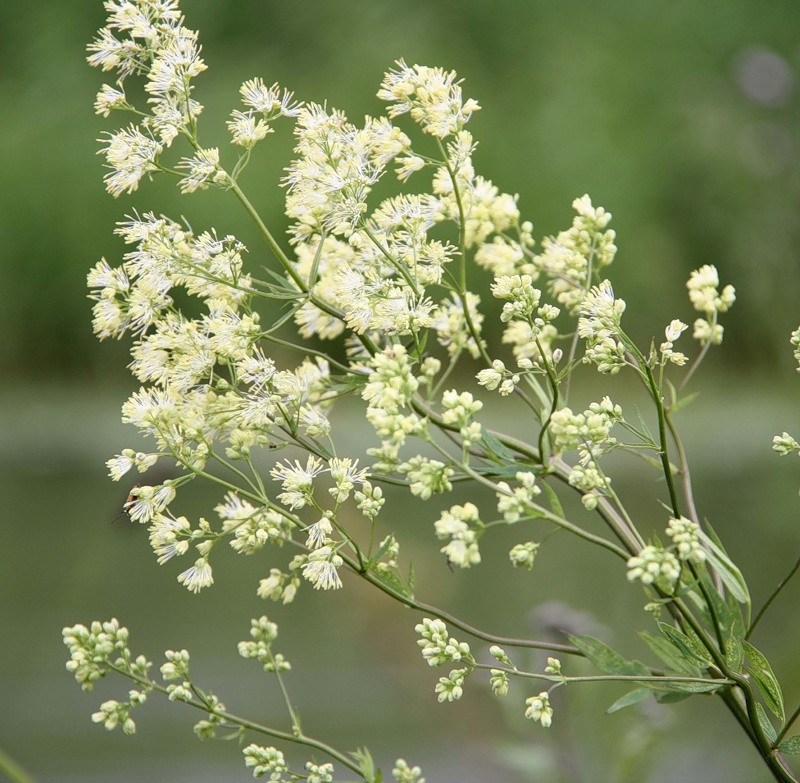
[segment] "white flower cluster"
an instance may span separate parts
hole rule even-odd
[[[513,524],[532,513],[534,505],[534,498],[541,493],[541,488],[535,484],[535,475],[527,471],[518,471],[515,477],[521,486],[512,488],[506,481],[498,481],[496,485],[497,509],[507,524]]]
[[[246,659],[253,659],[259,661],[263,666],[265,672],[283,672],[291,670],[291,665],[282,654],[272,652],[271,646],[278,636],[278,627],[276,623],[269,621],[265,615],[251,621],[250,640],[242,641],[238,644],[239,655]]]
[[[661,547],[646,545],[639,554],[630,558],[627,562],[628,571],[627,578],[630,582],[639,581],[645,585],[657,584],[670,590],[677,581],[680,575],[680,562],[675,555]]]
[[[698,525],[685,517],[671,518],[665,533],[672,539],[679,560],[697,563],[703,562],[707,556],[701,544]]]
[[[790,342],[793,347],[793,354],[795,359],[798,363],[798,370],[800,373],[800,326],[797,329],[793,331],[791,335]]]
[[[464,569],[480,563],[481,559],[477,541],[480,528],[484,527],[479,517],[478,507],[469,502],[463,505],[454,505],[447,511],[442,512],[441,516],[434,524],[436,535],[440,540],[451,539],[440,551],[447,557],[449,563]]]
[[[687,358],[684,353],[673,351],[674,343],[689,326],[677,319],[673,319],[665,329],[665,341],[661,343],[659,350],[661,355],[661,364],[662,366],[668,362],[681,366],[687,362]]]
[[[705,265],[691,273],[687,286],[690,300],[695,310],[704,314],[705,318],[698,318],[693,324],[693,337],[699,340],[702,345],[709,343],[716,345],[721,344],[723,337],[723,327],[717,323],[718,314],[726,312],[735,301],[735,290],[732,285],[727,285],[719,292],[719,277],[716,267],[712,265]]]
[[[409,66],[402,60],[397,60],[396,68],[386,73],[377,97],[390,103],[389,114],[391,118],[408,113],[423,131],[441,139],[459,132],[474,112],[481,108],[474,99],[463,100],[460,86],[454,71],[417,65]]]
[[[455,639],[448,636],[447,626],[442,620],[436,619],[424,618],[422,622],[415,626],[415,630],[421,637],[417,642],[421,649],[423,658],[428,662],[429,666],[440,666],[449,662],[456,663],[463,662],[472,664],[474,661],[469,646],[466,642],[459,642]]]
[[[578,322],[578,335],[586,340],[586,351],[584,357],[584,362],[595,364],[600,373],[615,374],[625,365],[625,348],[621,338],[620,320],[626,306],[624,300],[615,298],[610,281],[604,280],[598,285],[593,287],[582,299],[577,308],[580,316]]]
[[[227,124],[234,144],[250,149],[274,130],[269,124],[280,116],[295,117],[300,113],[300,104],[294,102],[292,93],[281,89],[277,83],[268,88],[260,77],[244,81],[239,91],[246,111],[235,110],[231,114],[231,119]]]
[[[532,570],[535,558],[541,545],[536,542],[531,541],[516,545],[509,551],[509,558],[513,567],[520,569]]]
[[[550,704],[549,696],[548,692],[542,692],[535,696],[529,697],[526,701],[526,706],[525,717],[532,720],[537,721],[545,728],[551,727],[552,722],[553,710]]]
[[[203,107],[191,98],[192,80],[207,68],[201,57],[196,32],[185,27],[177,3],[171,0],[156,2],[149,0],[112,0],[106,3],[108,22],[89,46],[89,63],[106,71],[117,71],[116,87],[105,85],[97,95],[95,110],[106,117],[113,110],[131,109],[124,91],[124,80],[131,75],[144,77],[150,112],[142,121],[141,128],[134,125],[109,135],[104,152],[110,171],[105,178],[107,190],[115,196],[136,190],[142,177],[159,169],[158,159],[162,151],[181,133],[191,135],[191,130]]]
[[[479,400],[475,399],[470,392],[459,393],[454,389],[444,392],[442,399],[442,419],[445,424],[459,428],[459,434],[465,448],[470,446],[480,441],[482,432],[481,424],[472,420],[475,414],[483,408],[483,403]]]
[[[425,783],[425,779],[422,775],[422,769],[418,766],[410,767],[404,759],[397,759],[393,769],[392,774],[396,783]]]
[[[576,449],[579,454],[579,463],[572,468],[569,477],[569,483],[584,493],[582,499],[587,508],[594,508],[597,503],[597,493],[603,493],[611,480],[600,471],[597,461],[600,456],[616,446],[616,439],[610,436],[610,432],[615,423],[623,419],[621,407],[613,403],[607,396],[599,403],[591,403],[588,409],[581,413],[575,413],[567,406],[552,413],[548,430],[555,453]]]
[[[343,113],[313,103],[305,106],[298,112],[295,130],[297,141],[295,152],[300,156],[289,165],[284,181],[287,187],[286,214],[296,222],[291,230],[295,243],[313,236],[331,233],[349,237],[362,220],[367,209],[366,198],[385,170],[386,164],[410,146],[408,137],[384,118],[377,120],[368,117],[363,130],[349,123]]]
[[[800,452],[800,443],[792,436],[788,433],[784,431],[781,435],[777,435],[773,437],[773,444],[772,448],[782,456],[785,456],[794,452]]]
[[[570,228],[561,232],[554,238],[545,238],[542,242],[542,253],[534,257],[534,263],[549,279],[548,288],[558,303],[575,315],[584,299],[587,291],[600,269],[612,263],[616,253],[615,232],[607,228],[612,216],[601,207],[594,208],[588,194],[574,200],[572,205],[577,213]]]
[[[503,307],[501,321],[507,324],[502,338],[503,342],[511,345],[520,367],[524,368],[526,360],[532,360],[535,365],[546,359],[552,360],[552,340],[558,334],[553,322],[561,312],[558,308],[548,303],[541,303],[542,291],[532,286],[535,278],[529,274],[521,275],[498,275],[492,285],[492,293],[497,298],[507,300]]]

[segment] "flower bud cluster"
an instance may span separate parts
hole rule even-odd
[[[96,681],[105,676],[111,664],[129,667],[132,672],[144,677],[152,664],[141,655],[134,660],[128,647],[128,629],[119,625],[116,618],[106,622],[93,621],[88,628],[81,624],[64,628],[62,632],[63,640],[69,651],[71,657],[66,666],[67,670],[72,672],[84,691],[91,691]]]
[[[777,435],[773,437],[773,444],[772,448],[782,456],[785,456],[796,451],[800,453],[800,443],[792,436],[788,433],[784,431],[781,435]]]
[[[530,541],[522,544],[515,545],[509,552],[509,558],[511,563],[514,568],[532,570],[535,558],[541,545],[536,542]]]
[[[436,535],[441,540],[449,538],[449,542],[440,550],[452,565],[464,568],[479,564],[481,560],[478,544],[479,529],[483,527],[477,507],[469,502],[463,505],[454,505],[447,511],[442,512],[441,516],[434,524]]]
[[[270,621],[265,615],[259,618],[251,620],[250,640],[239,642],[238,647],[239,655],[246,659],[254,659],[260,662],[265,672],[282,672],[291,670],[291,665],[282,654],[272,652],[271,646],[278,635],[278,625]]]
[[[707,557],[700,540],[698,525],[685,517],[671,518],[665,533],[672,539],[679,560],[697,563],[703,562]]]
[[[628,581],[639,581],[645,585],[653,584],[670,589],[674,586],[680,575],[680,562],[674,554],[660,547],[648,545],[636,556],[631,557],[627,562],[628,571],[627,576]]]
[[[292,602],[300,585],[300,581],[296,574],[287,574],[276,568],[271,568],[269,577],[260,581],[257,591],[258,597],[275,601],[281,600],[285,605]],[[296,571],[300,567],[299,563],[297,568],[293,569]]]
[[[428,662],[429,666],[440,666],[449,662],[456,663],[463,662],[471,664],[474,662],[469,646],[466,642],[459,642],[448,635],[446,624],[438,619],[424,618],[422,623],[416,624],[415,629],[422,638],[417,641],[422,650],[423,658]]]
[[[540,487],[535,484],[535,475],[527,471],[519,471],[515,476],[520,486],[512,488],[506,481],[498,481],[496,487],[497,509],[507,524],[513,524],[532,513],[534,505],[534,498],[541,493]]]
[[[421,776],[422,772],[421,768],[417,766],[410,767],[404,759],[397,759],[393,769],[392,774],[396,783],[425,783],[425,778]]]
[[[253,769],[253,776],[257,778],[269,775],[269,780],[275,783],[284,780],[283,774],[288,772],[288,765],[282,752],[274,747],[265,747],[252,743],[243,749],[243,753],[246,767]]]
[[[600,471],[597,460],[600,456],[615,447],[617,441],[609,435],[612,427],[623,418],[621,407],[613,403],[607,396],[599,403],[591,403],[589,409],[581,413],[575,413],[568,407],[557,410],[551,416],[549,430],[554,451],[559,452],[576,449],[579,454],[579,463],[570,470],[569,483],[582,491],[585,506],[592,508],[597,502],[596,492],[604,492],[611,480]]]
[[[716,345],[721,344],[723,337],[723,327],[717,323],[718,314],[726,312],[735,301],[735,289],[730,285],[725,286],[720,293],[719,288],[719,279],[716,267],[712,265],[705,265],[691,273],[687,286],[690,300],[695,310],[704,314],[706,318],[700,318],[695,321],[693,327],[693,337],[699,340],[702,345],[709,343]]]
[[[532,720],[540,722],[542,726],[546,728],[551,726],[552,722],[553,710],[550,705],[549,694],[546,692],[542,692],[536,696],[529,697],[526,701],[525,717]]]
[[[409,488],[412,494],[426,500],[430,498],[432,494],[437,494],[450,491],[452,487],[450,479],[454,474],[454,470],[441,461],[417,455],[397,467],[398,471],[406,475],[409,482]]]
[[[460,699],[463,694],[463,686],[465,679],[469,672],[468,668],[452,669],[447,677],[440,677],[438,682],[435,687],[435,692],[440,703],[447,701],[452,702]]]
[[[684,365],[687,361],[685,354],[673,350],[674,343],[689,326],[679,320],[673,319],[665,329],[665,341],[660,345],[661,361],[662,366],[669,362],[679,366]]]
[[[483,408],[483,402],[474,398],[470,392],[463,392],[459,394],[456,390],[449,390],[443,393],[442,402],[442,419],[446,424],[458,427],[464,448],[471,446],[481,440],[482,428],[480,423],[472,421],[475,414]]]

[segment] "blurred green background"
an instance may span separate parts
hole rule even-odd
[[[127,491],[105,478],[104,459],[135,441],[118,423],[118,408],[130,388],[125,345],[97,343],[91,333],[84,272],[103,254],[115,264],[124,249],[111,230],[131,210],[153,210],[241,236],[259,264],[262,252],[247,220],[218,192],[181,199],[171,182],[144,183],[135,195],[115,201],[103,191],[96,139],[112,125],[91,112],[103,76],[86,65],[84,47],[105,19],[100,1],[5,0],[0,5],[0,126],[5,152],[0,158],[0,367],[0,488],[4,509],[0,540],[0,745],[41,781],[247,780],[237,749],[224,743],[200,743],[190,735],[194,717],[156,700],[142,708],[136,738],[107,734],[88,720],[97,703],[124,692],[116,682],[85,697],[63,669],[62,625],[116,614],[133,631],[134,645],[156,660],[164,648],[187,646],[197,658],[197,675],[232,708],[264,720],[281,712],[269,683],[252,688],[255,668],[235,656],[235,641],[246,636],[250,617],[266,611],[283,625],[283,649],[298,671],[290,683],[309,731],[348,748],[367,743],[385,765],[396,753],[424,765],[428,781],[697,781],[767,779],[731,718],[711,699],[693,699],[670,710],[640,710],[604,717],[601,711],[620,694],[612,689],[569,690],[549,734],[522,722],[475,686],[460,705],[436,705],[432,691],[436,676],[421,663],[414,644],[413,617],[351,583],[338,596],[302,594],[295,613],[259,603],[252,589],[271,562],[254,558],[219,571],[218,585],[198,599],[175,585],[175,568],[156,566],[142,530],[122,520],[109,526]],[[225,145],[224,117],[238,102],[238,84],[255,75],[346,111],[354,119],[382,111],[374,92],[394,59],[454,68],[483,108],[469,126],[480,143],[475,167],[506,191],[519,194],[522,212],[540,237],[569,225],[571,199],[586,192],[613,213],[620,249],[612,274],[616,293],[629,303],[624,322],[645,342],[673,317],[691,320],[683,286],[690,270],[712,262],[739,293],[722,351],[714,352],[699,383],[704,393],[683,417],[701,512],[710,518],[746,571],[757,604],[785,572],[798,550],[796,465],[771,454],[771,435],[797,426],[797,384],[787,338],[800,319],[800,165],[800,5],[794,0],[671,0],[389,1],[183,0],[188,26],[200,30],[208,71],[196,82],[208,144]],[[620,574],[592,552],[555,543],[532,575],[509,574],[502,563],[509,539],[486,548],[484,571],[451,575],[436,554],[428,523],[419,530],[420,592],[498,634],[541,634],[550,615],[579,624],[639,656],[646,652],[614,629],[646,624],[637,591],[617,591]],[[788,683],[787,704],[800,700],[796,585],[788,590],[756,640]],[[278,133],[263,146],[244,183],[272,225],[282,232],[281,194],[274,186],[292,150],[290,135]],[[621,473],[618,481],[634,508],[662,523],[641,475]],[[397,525],[432,515],[433,507],[407,506]],[[493,563],[500,565],[507,593],[494,590]],[[204,513],[217,498],[197,496],[193,512]],[[347,609],[356,594],[365,608],[357,615]]]

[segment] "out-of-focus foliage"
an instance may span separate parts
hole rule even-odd
[[[471,128],[482,144],[475,163],[504,189],[519,193],[523,214],[534,221],[537,234],[555,232],[569,222],[571,198],[586,192],[614,213],[620,240],[619,294],[632,303],[625,320],[641,336],[683,312],[683,282],[691,268],[714,262],[739,291],[738,318],[730,327],[728,361],[776,358],[775,337],[796,325],[800,274],[800,179],[797,81],[800,64],[800,5],[794,0],[713,2],[636,0],[508,0],[502,1],[354,0],[342,4],[319,0],[183,0],[190,26],[200,30],[210,71],[199,80],[198,98],[207,106],[205,126],[217,125],[215,143],[226,144],[223,117],[238,102],[237,85],[256,74],[283,83],[303,98],[327,100],[355,117],[380,110],[374,95],[382,74],[395,58],[456,69],[484,108]],[[108,124],[90,110],[100,76],[83,63],[83,48],[104,17],[100,1],[6,0],[0,7],[0,110],[4,147],[0,162],[0,222],[2,362],[13,372],[37,376],[68,371],[78,363],[90,375],[110,356],[93,345],[83,287],[84,270],[101,255],[117,256],[123,248],[110,235],[109,226],[133,208],[151,209],[157,185],[146,183],[135,196],[114,202],[102,189],[95,139]],[[275,221],[283,220],[275,183],[290,152],[290,138],[277,136],[249,171],[249,189],[269,204]],[[175,217],[187,212],[214,225],[221,194],[201,195],[190,208],[175,193],[157,203]],[[250,236],[245,221],[217,228]]]

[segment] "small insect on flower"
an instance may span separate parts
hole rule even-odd
[[[135,491],[140,486],[137,484],[133,484],[125,501],[122,506],[122,510],[113,518],[109,524],[113,524],[118,518],[125,516],[130,522],[130,517],[129,512],[134,503],[136,502],[137,498]]]

